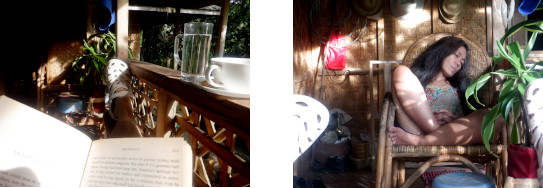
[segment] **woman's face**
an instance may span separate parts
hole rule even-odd
[[[443,61],[441,70],[446,78],[452,77],[454,74],[460,70],[465,61],[467,52],[465,47],[461,46],[453,53],[446,57]]]

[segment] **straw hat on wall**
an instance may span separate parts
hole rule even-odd
[[[442,19],[447,23],[455,23],[462,19],[462,18],[466,11],[466,2],[463,0],[441,0],[441,2],[439,6],[439,12],[441,16]]]
[[[408,15],[414,12],[416,12],[415,10],[419,9],[423,9],[424,5],[424,0],[390,0],[390,8],[393,15],[402,20],[404,20],[409,17]]]
[[[383,1],[381,0],[353,0],[353,5],[355,9],[359,14],[368,18],[369,19],[376,19],[376,20],[380,18],[382,13]]]

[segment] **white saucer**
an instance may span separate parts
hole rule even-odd
[[[250,98],[250,93],[241,92],[215,88],[202,85],[201,82],[204,81],[205,83],[205,80],[197,80],[193,81],[194,84],[206,91],[216,94],[229,97],[242,98]]]

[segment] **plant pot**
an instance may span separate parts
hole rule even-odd
[[[103,113],[105,110],[105,87],[102,85],[97,85],[93,91],[92,92],[91,99],[90,97],[89,101],[92,105],[93,109],[95,113]]]
[[[538,167],[537,154],[535,148],[529,148],[518,145],[511,144],[507,149],[508,155],[508,161],[507,170],[508,176],[515,178],[537,178],[537,171]]]

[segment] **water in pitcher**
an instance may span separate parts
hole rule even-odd
[[[181,73],[182,79],[189,81],[198,77],[202,76],[206,68],[208,61],[211,42],[212,36],[211,34],[184,34],[182,42],[183,44],[182,50],[182,54]]]

